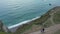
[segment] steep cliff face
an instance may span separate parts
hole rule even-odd
[[[5,32],[10,32],[8,28],[4,25],[2,21],[0,19],[0,31]]]
[[[4,31],[3,28],[3,24],[1,20],[0,22],[0,31]]]

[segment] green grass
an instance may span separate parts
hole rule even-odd
[[[14,34],[12,33],[0,32],[0,34]]]
[[[48,19],[50,15],[47,13],[46,14],[41,16],[42,17],[31,22],[30,22],[29,26],[28,24],[25,24],[14,33],[16,34],[20,34],[29,29],[31,29],[32,25],[42,25],[42,23],[43,23]]]
[[[53,19],[56,24],[60,24],[60,11],[54,14],[54,18]]]
[[[60,34],[60,30],[59,30],[55,32],[53,33],[55,34]]]
[[[0,32],[0,34],[8,34],[5,32]]]
[[[52,26],[52,24],[50,20],[49,19],[45,22],[44,27],[48,27]]]
[[[18,29],[15,33],[15,34],[19,34],[20,33],[21,34],[25,31],[31,29],[31,27],[34,25],[27,25],[23,26],[23,27]]]

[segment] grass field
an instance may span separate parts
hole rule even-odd
[[[57,31],[52,34],[60,34],[60,30]]]
[[[59,11],[55,13],[54,16],[54,21],[56,24],[60,24],[60,11]]]
[[[49,27],[53,25],[54,24],[52,24],[50,19],[49,19],[45,22],[44,27]]]
[[[0,33],[1,34],[13,34],[13,33],[1,32]]]

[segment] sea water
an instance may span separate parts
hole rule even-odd
[[[28,22],[35,19],[35,18],[39,17],[47,12],[49,12],[47,11],[56,6],[60,6],[60,0],[0,0],[0,19],[8,28],[12,28],[17,26]],[[52,5],[49,5],[50,4]]]

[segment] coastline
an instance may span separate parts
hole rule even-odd
[[[8,29],[10,29],[14,28],[18,26],[20,26],[27,23],[35,20],[39,18],[40,18],[40,16],[29,20],[24,21],[14,25],[10,26],[8,26]]]
[[[27,20],[17,24],[10,26],[8,28],[11,32],[15,32],[18,28],[19,27],[23,25],[31,22],[35,20],[40,18],[42,16],[39,16],[30,20]]]
[[[49,15],[51,12],[49,11],[54,10],[55,8],[60,7],[60,6],[58,6],[51,9],[40,17],[42,17],[34,18],[35,19],[28,20],[21,23],[20,24],[16,24],[16,25],[10,26],[10,28],[8,27],[10,29],[10,31],[15,32],[18,29],[24,26],[23,25],[25,25],[25,24],[31,24],[35,22],[37,22],[37,19],[39,21],[38,23],[39,24],[39,22],[40,22],[40,24],[42,23],[51,16]],[[44,16],[46,16],[44,17]],[[45,18],[46,17],[46,18]],[[44,20],[43,19],[44,19]],[[39,20],[40,20],[40,21]],[[42,20],[43,20],[43,21]],[[22,24],[23,23],[23,24]],[[35,23],[36,24],[36,23]],[[23,28],[22,28],[23,29]],[[15,30],[15,31],[14,30]]]
[[[6,32],[5,33],[5,29],[2,33],[2,31],[0,31],[1,34],[27,34],[37,31],[39,31],[41,29],[38,27],[41,27],[42,22],[43,24],[47,22],[46,21],[50,18],[51,18],[51,14],[55,12],[56,10],[56,8],[59,12],[57,14],[60,14],[60,10],[60,6],[56,6],[58,7],[55,7],[49,10],[50,11],[46,13],[39,18],[35,20],[28,23],[24,24],[20,26],[18,26],[12,29],[13,28],[9,29],[11,30],[7,29],[8,30],[10,31]],[[49,21],[48,21],[50,23],[48,25],[46,24],[48,27],[51,22]],[[37,28],[38,30],[34,29]],[[37,27],[34,26],[38,25],[37,26]],[[16,31],[14,30],[15,28],[16,30]],[[32,30],[30,29],[33,28]],[[57,15],[59,16],[60,16],[60,15]],[[57,16],[58,19],[57,20],[59,19]],[[45,28],[47,28],[46,26]],[[53,16],[53,15],[52,14],[52,16]],[[58,24],[59,24],[59,23],[58,22]],[[52,25],[53,25],[53,24],[52,23]],[[4,26],[5,26],[5,25],[4,24]],[[33,25],[33,26],[32,27],[32,25]],[[43,26],[42,25],[42,27],[43,27]],[[16,29],[16,28],[17,28],[18,29]],[[30,30],[31,30],[31,31],[30,32]],[[35,31],[33,31],[33,30],[34,30]],[[14,32],[13,33],[13,31],[14,31]],[[56,17],[55,17],[55,18],[56,18]],[[38,29],[38,28],[39,28],[39,29]]]

